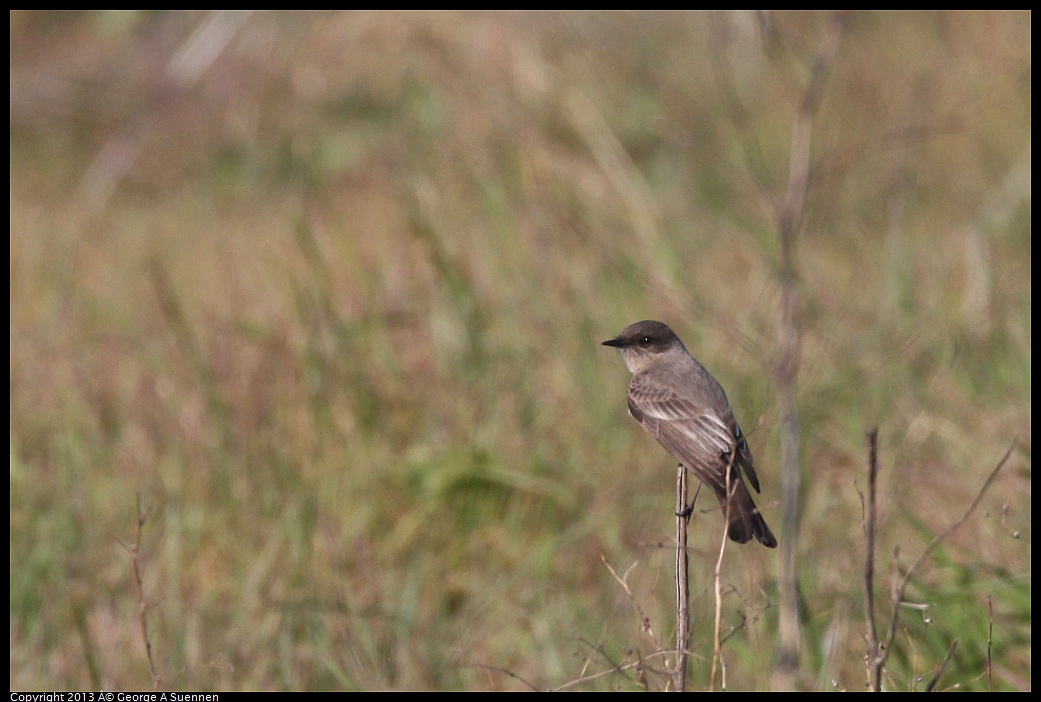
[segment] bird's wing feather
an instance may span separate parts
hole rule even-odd
[[[738,454],[735,464],[745,473],[754,489],[758,492],[759,487],[752,463],[751,452],[731,411],[722,416],[713,409],[680,397],[669,389],[634,381],[629,392],[629,411],[654,438],[676,458],[685,464],[719,495],[725,494],[725,467],[730,461],[729,455],[737,446]]]

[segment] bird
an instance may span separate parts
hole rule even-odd
[[[751,451],[722,386],[688,350],[669,326],[659,321],[645,320],[629,325],[618,335],[601,344],[618,350],[632,376],[628,389],[628,408],[631,415],[669,454],[689,470],[716,495],[724,514],[728,516],[728,535],[731,540],[744,544],[754,538],[767,548],[776,548],[777,541],[754,502],[745,481],[759,493],[760,489]],[[726,493],[728,470],[730,496]]]

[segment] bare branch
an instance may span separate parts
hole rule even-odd
[[[654,645],[656,650],[661,651],[665,648],[657,639],[653,631],[650,620],[642,608],[628,584],[627,579],[630,572],[636,566],[636,562],[627,570],[624,576],[619,576],[614,569],[601,553],[600,558],[612,575],[621,586],[634,607],[640,619],[642,632],[648,635]]]
[[[927,684],[924,691],[929,692],[935,691],[938,681],[948,664],[958,646],[958,642],[956,639],[949,648],[944,658],[934,671],[933,676]]]
[[[874,601],[874,567],[877,526],[877,486],[878,464],[877,460],[878,438],[878,428],[874,427],[868,434],[869,452],[868,481],[868,493],[864,507],[865,515],[866,552],[865,556],[864,589],[864,602],[868,642],[867,653],[865,660],[868,666],[868,677],[872,679],[872,664],[877,656],[878,648],[877,628]]]
[[[140,550],[143,527],[148,518],[149,510],[143,509],[142,496],[138,493],[137,500],[137,524],[135,541],[133,545],[128,548],[131,558],[134,576],[140,599],[139,614],[141,631],[144,642],[154,691],[158,691],[163,680],[156,670],[148,627],[147,614],[148,608],[145,595],[140,563]]]
[[[969,518],[981,502],[986,492],[1008,460],[1016,444],[1015,438],[1005,454],[992,471],[980,489],[975,499],[960,518],[933,539],[908,569],[902,579],[896,577],[896,561],[899,551],[894,551],[894,580],[891,593],[891,606],[892,610],[886,639],[873,650],[868,652],[869,660],[869,690],[880,691],[881,685],[881,676],[895,637],[899,621],[899,611],[907,588],[913,575],[937,546],[945,540]]]
[[[687,545],[688,525],[693,509],[693,502],[687,506],[688,479],[686,467],[681,462],[677,467],[676,552],[676,645],[677,655],[673,672],[673,690],[679,692],[685,691],[687,664],[687,651],[690,635],[689,555]]]
[[[721,544],[714,571],[715,607],[713,659],[710,680],[710,689],[715,689],[717,668],[717,663],[720,669],[721,683],[721,689],[726,690],[725,671],[726,667],[721,654],[721,612],[722,606],[721,573],[723,559],[729,535],[730,511],[733,494],[732,477],[737,451],[730,451],[730,458],[725,473],[725,487],[728,498],[725,503],[724,516],[724,528]]]

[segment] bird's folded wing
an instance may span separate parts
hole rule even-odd
[[[630,412],[658,442],[674,456],[692,470],[718,494],[725,492],[724,460],[733,449],[735,440],[729,432],[725,421],[715,414],[666,392],[640,392],[638,387],[629,397]]]

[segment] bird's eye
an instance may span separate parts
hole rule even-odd
[[[641,344],[645,345],[649,345],[652,341],[651,337],[647,336],[645,336],[641,338]]]

